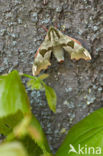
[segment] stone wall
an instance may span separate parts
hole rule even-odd
[[[58,99],[57,108],[57,114],[52,113],[48,107],[45,97],[44,92],[36,91],[30,91],[30,89],[26,87],[30,98],[33,112],[39,120],[46,133],[51,149],[55,152],[60,145],[70,127],[95,110],[103,106],[103,1],[101,0],[47,0],[43,2],[43,0],[0,0],[0,75],[11,71],[14,69],[30,74],[32,74],[31,70],[33,62],[35,52],[42,42],[46,34],[45,30],[42,27],[44,24],[47,28],[52,25],[56,25],[62,32],[65,27],[64,33],[81,41],[83,44],[89,51],[92,57],[92,60],[88,62],[83,60],[75,61],[71,61],[69,56],[65,53],[65,62],[62,64],[58,64],[54,57],[51,58],[52,66],[47,70],[45,72],[50,74],[50,77],[46,81],[49,85],[53,87],[56,91]],[[27,80],[23,79],[24,84]]]

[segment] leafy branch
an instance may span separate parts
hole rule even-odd
[[[33,89],[41,90],[45,90],[46,97],[50,108],[55,112],[56,108],[55,109],[56,103],[56,95],[54,90],[50,87],[45,84],[43,80],[49,76],[45,74],[44,74],[39,77],[34,77],[30,75],[24,74],[20,74],[16,71],[13,71],[7,75],[0,76],[0,133],[4,135],[6,137],[5,138],[0,145],[0,155],[5,156],[9,155],[16,156],[54,156],[51,152],[46,138],[42,128],[39,122],[33,114],[32,115],[29,99],[24,86],[21,81],[21,80],[20,76],[25,76],[29,78],[28,85],[29,86]],[[85,156],[89,156],[88,151],[89,151],[87,147],[92,147],[94,148],[94,152],[93,149],[91,155],[95,152],[94,156],[95,155],[99,154],[99,155],[103,156],[102,148],[103,146],[103,108],[100,109],[92,113],[71,128],[68,133],[64,141],[56,153],[55,156],[78,156],[79,151],[78,146],[79,145],[81,145],[81,147],[84,147],[82,152]],[[85,151],[85,144],[86,146],[86,154]],[[96,151],[97,146],[98,150]],[[79,155],[82,155],[81,152]]]

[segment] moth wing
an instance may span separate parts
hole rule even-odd
[[[44,60],[47,59],[45,60],[50,60],[51,54],[52,51],[50,49],[49,52],[48,50],[46,54],[45,52],[44,59]]]
[[[43,57],[39,52],[38,54],[34,61],[33,67],[32,68],[32,72],[34,76],[39,74],[41,70],[49,68],[47,67],[51,65],[50,61],[51,51],[48,51]]]
[[[78,52],[75,52],[71,53],[71,59],[76,59],[77,60],[82,59],[87,60],[91,60],[91,57],[89,53],[86,49],[83,48],[83,49],[78,50]]]
[[[42,55],[44,55],[48,50],[52,50],[53,52],[53,47],[55,52],[55,49],[57,49],[57,50],[61,48],[61,45],[62,46],[67,45],[73,48],[74,46],[74,41],[66,35],[65,35],[60,31],[54,27],[50,27],[48,32],[44,40],[39,49],[39,53]],[[61,55],[60,53],[61,56],[62,54],[62,60],[64,60],[63,57],[63,53],[62,51],[64,50],[60,50]],[[54,48],[55,46],[56,48]],[[60,48],[58,48],[59,46]]]
[[[78,42],[74,42],[74,48],[68,47],[70,46],[65,46],[63,47],[65,50],[66,51],[70,54],[72,60],[73,59],[79,60],[80,59],[91,60],[91,56],[88,51],[84,48],[83,47],[82,45],[77,43]]]
[[[67,45],[73,48],[74,46],[74,41],[70,39],[72,38],[70,38],[66,35],[62,33],[62,32],[55,28],[54,27],[55,31],[55,33],[56,31],[59,37],[58,40],[55,44],[55,46],[61,45],[59,46],[62,46]]]
[[[76,59],[77,60],[82,59],[87,60],[91,60],[91,56],[87,50],[80,44],[79,44],[76,42],[75,41],[74,50],[71,54],[71,59]]]
[[[47,52],[48,50],[52,50],[53,45],[51,41],[49,40],[48,33],[47,34],[45,38],[40,47],[39,52],[39,53],[43,54]]]
[[[42,51],[46,51],[45,52],[51,49],[52,48],[52,44],[49,40],[45,39],[47,40],[44,40],[40,47],[40,52],[42,55]]]

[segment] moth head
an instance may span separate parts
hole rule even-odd
[[[46,36],[46,41],[50,41],[48,42],[52,43],[52,47],[57,46],[62,46],[67,45],[73,48],[74,48],[74,41],[73,41],[69,38],[67,38],[69,37],[65,35],[55,27],[51,26],[48,31],[47,35]]]
[[[56,27],[51,26],[48,31],[48,39],[51,41],[55,40],[55,41],[59,39],[60,37],[59,31],[55,28]]]

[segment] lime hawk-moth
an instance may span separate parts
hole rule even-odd
[[[65,35],[60,31],[56,28],[52,26],[53,27],[50,27],[45,38],[43,42],[37,51],[35,55],[33,67],[32,66],[32,71],[33,75],[37,75],[39,74],[41,70],[46,69],[51,65],[50,61],[51,53],[53,53],[58,62],[63,62],[64,60],[64,50],[70,54],[71,59],[79,60],[80,59],[91,60],[91,55],[89,53],[82,45],[79,41],[66,35]]]

